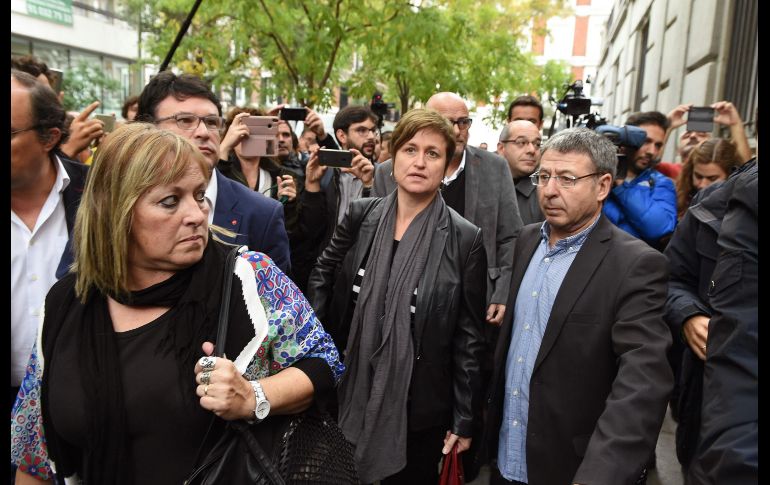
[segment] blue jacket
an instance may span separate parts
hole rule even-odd
[[[614,187],[604,205],[603,211],[610,221],[630,234],[645,241],[654,246],[661,238],[670,234],[674,231],[677,221],[677,212],[676,191],[672,180],[655,170],[648,168],[631,181],[624,181],[621,185]]]
[[[291,268],[289,242],[284,222],[283,206],[277,201],[253,191],[241,184],[222,175],[218,170],[213,170],[217,178],[217,195],[213,224],[237,233],[235,239],[219,235],[223,241],[248,246],[250,250],[266,253],[281,270],[290,275]]]

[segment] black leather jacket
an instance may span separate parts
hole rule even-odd
[[[451,427],[453,433],[468,437],[472,435],[473,412],[480,399],[480,359],[484,350],[483,327],[486,298],[486,259],[481,230],[447,207],[443,212],[431,240],[431,250],[418,286],[413,338],[415,359],[410,389],[409,428],[413,431],[439,426]],[[344,220],[337,228],[329,245],[321,254],[310,277],[307,296],[322,323],[340,349],[345,349],[353,311],[350,301],[354,276],[372,243],[384,205],[381,198],[363,198],[352,202]]]

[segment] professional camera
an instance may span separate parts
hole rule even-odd
[[[590,113],[591,104],[591,99],[584,96],[583,93],[583,84],[581,80],[577,80],[567,86],[567,91],[561,100],[557,103],[557,109],[566,115],[575,117],[576,116],[586,115]]]
[[[617,162],[616,179],[625,179],[627,174],[628,162],[628,155],[633,153],[637,150],[645,143],[647,135],[644,129],[634,126],[624,126],[620,127],[606,124],[603,124],[594,128],[596,132],[601,134],[611,141],[617,148]]]
[[[557,111],[562,113],[567,117],[565,125],[566,128],[582,126],[591,129],[607,122],[598,113],[592,114],[590,112],[593,102],[591,98],[586,97],[583,93],[583,81],[577,80],[571,84],[565,85],[566,91],[564,95],[556,104]],[[549,137],[553,134],[557,116],[557,112],[554,112],[551,125],[548,134]],[[552,102],[556,101],[551,97]]]
[[[566,127],[584,127],[596,131],[609,139],[617,148],[618,152],[617,156],[618,160],[616,178],[621,179],[626,177],[628,162],[628,155],[632,154],[644,144],[646,139],[646,133],[643,129],[633,126],[615,126],[607,124],[607,120],[598,113],[590,113],[593,101],[583,94],[583,83],[579,79],[566,86],[567,90],[562,98],[556,105],[557,110],[567,116]],[[549,137],[553,134],[556,118],[555,112],[549,132]]]
[[[388,113],[390,108],[395,106],[391,103],[385,103],[382,98],[382,93],[376,91],[372,97],[370,108],[378,118],[378,126],[381,130],[384,120]]]

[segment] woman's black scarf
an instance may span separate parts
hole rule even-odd
[[[356,447],[355,456],[361,482],[372,483],[395,473],[406,467],[407,401],[413,366],[413,346],[411,330],[411,297],[417,287],[430,253],[432,237],[446,206],[440,194],[412,220],[393,255],[394,235],[397,212],[397,190],[382,200],[383,209],[374,238],[359,296],[352,318],[347,347],[346,374],[339,386],[339,423],[345,435]]]
[[[132,484],[133,478],[118,347],[112,321],[109,315],[106,296],[92,289],[89,293],[85,305],[76,300],[55,315],[46,315],[46,326],[73,333],[81,349],[79,365],[86,399],[88,424],[86,448],[82,457],[75,456],[57,440],[46,404],[49,384],[47,380],[48,374],[44,369],[41,403],[49,456],[57,464],[57,472],[65,477],[78,471],[86,484]],[[113,296],[115,300],[123,304],[138,306],[171,306],[171,320],[157,352],[171,352],[177,362],[183,402],[196,407],[195,382],[190,376],[196,360],[202,353],[200,345],[215,336],[227,247],[213,240],[210,233],[208,244],[200,261],[163,282],[127,295]],[[46,370],[54,362],[46,363]]]

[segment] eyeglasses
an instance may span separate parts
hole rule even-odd
[[[469,129],[471,125],[473,120],[470,118],[459,118],[461,119],[454,120],[448,119],[449,122],[454,126],[458,126],[460,130],[464,131]]]
[[[224,125],[224,120],[221,116],[212,115],[201,117],[194,114],[186,113],[181,113],[155,120],[155,124],[174,119],[179,128],[186,131],[196,130],[202,120],[207,130],[220,133]]]
[[[40,127],[38,126],[40,125],[34,125],[32,126],[27,128],[14,130],[11,130],[10,135],[11,133],[11,138],[12,138],[17,134],[27,131],[37,130],[36,129]]]
[[[361,126],[351,130],[353,131],[360,136],[363,137],[367,136],[370,133],[376,137],[378,133],[378,128],[376,127],[372,128],[368,128]]]
[[[579,180],[596,175],[602,175],[602,173],[598,172],[591,173],[583,176],[577,177],[569,175],[556,175],[552,176],[547,174],[542,174],[539,172],[535,172],[529,176],[533,185],[542,187],[547,186],[550,179],[555,179],[561,187],[574,187]]]
[[[524,149],[528,144],[532,144],[535,149],[540,149],[541,145],[541,140],[538,139],[530,141],[524,138],[519,138],[512,140],[500,140],[501,143],[512,143],[516,145],[520,149]]]

